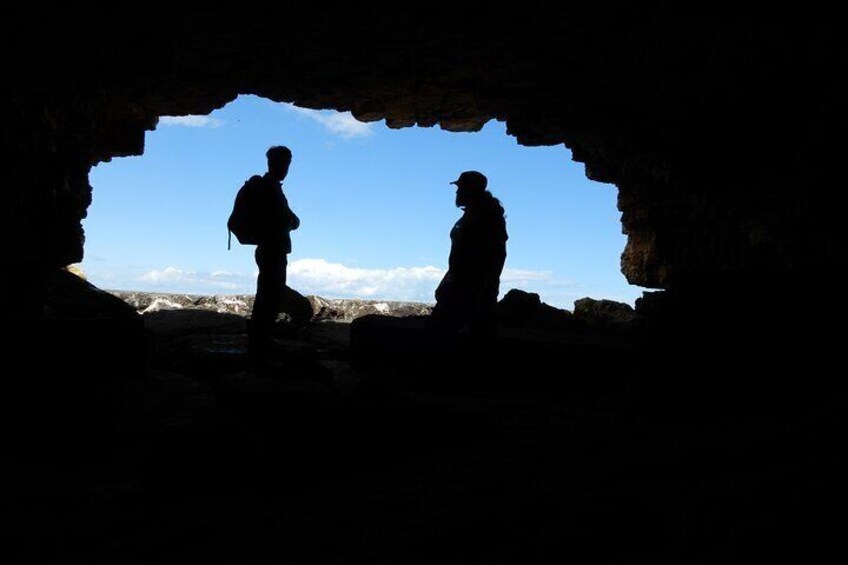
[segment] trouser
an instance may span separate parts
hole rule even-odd
[[[257,246],[255,258],[258,269],[257,288],[251,318],[249,336],[252,353],[262,355],[267,349],[271,342],[271,332],[278,313],[281,311],[286,285],[287,254],[273,247]]]
[[[437,302],[431,314],[431,327],[437,330],[446,331],[456,331],[468,326],[471,333],[478,336],[490,336],[495,334],[497,325],[496,306],[496,298],[488,300],[486,304],[481,304],[480,293],[480,285],[458,284],[453,281],[446,284],[441,284],[437,292]]]

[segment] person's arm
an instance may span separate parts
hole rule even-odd
[[[482,266],[484,270],[483,275],[483,283],[477,298],[476,310],[481,311],[490,309],[492,303],[497,301],[500,279],[505,262],[506,254],[506,241],[505,228],[500,225],[486,233],[486,239],[484,243]]]
[[[300,224],[300,220],[298,216],[293,212],[289,205],[287,198],[283,194],[282,198],[284,206],[284,217],[282,220],[284,228],[288,231],[292,231],[298,229]]]
[[[475,307],[477,311],[487,311],[491,309],[492,304],[496,302],[499,291],[500,273],[495,274],[495,273],[491,271],[487,273],[476,302]]]

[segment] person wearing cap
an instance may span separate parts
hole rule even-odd
[[[451,245],[448,270],[435,292],[436,304],[431,317],[432,325],[438,330],[453,331],[468,328],[471,333],[479,335],[494,334],[496,327],[495,309],[499,290],[499,283],[506,256],[506,242],[508,238],[503,205],[487,190],[487,177],[478,171],[465,171],[452,184],[456,185],[456,206],[464,211],[450,232]]]

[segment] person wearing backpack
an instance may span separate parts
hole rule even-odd
[[[291,251],[291,231],[299,228],[300,220],[290,208],[282,187],[282,182],[288,173],[292,158],[291,150],[284,146],[272,146],[266,153],[268,170],[263,176],[255,175],[248,179],[238,193],[233,211],[228,222],[228,228],[242,244],[256,244],[255,258],[258,269],[256,296],[248,329],[249,337],[249,351],[254,360],[261,362],[265,360],[272,344],[271,333],[277,314],[281,311],[286,291],[287,256]]]

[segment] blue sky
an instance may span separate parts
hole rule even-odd
[[[507,135],[504,124],[492,120],[478,133],[449,133],[436,128],[388,129],[383,122],[363,124],[346,113],[306,110],[248,95],[207,116],[163,117],[155,131],[147,133],[145,155],[98,164],[90,174],[95,198],[84,223],[87,241],[83,267],[90,281],[102,288],[207,294],[253,293],[255,289],[254,248],[234,243],[228,252],[226,223],[235,194],[248,176],[265,172],[265,149],[274,144],[288,145],[295,155],[284,188],[291,206],[303,223],[293,235],[293,252],[289,257],[289,285],[301,292],[329,297],[430,301],[446,267],[450,244],[448,233],[462,212],[454,206],[454,188],[450,183],[464,170],[479,170],[488,176],[490,190],[505,205],[509,238],[501,292],[516,288],[539,293],[545,302],[571,309],[575,299],[585,296],[633,302],[643,289],[628,285],[618,266],[625,242],[615,204],[617,188],[587,180],[582,165],[570,161],[570,152],[562,146],[526,148]]]

